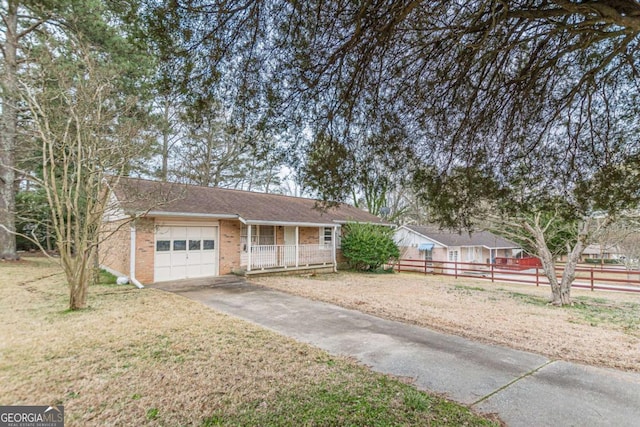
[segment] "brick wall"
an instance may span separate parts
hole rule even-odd
[[[276,227],[275,238],[275,244],[278,245],[283,245],[285,244],[284,231],[285,226],[278,226]]]
[[[299,245],[315,244],[319,244],[319,227],[299,227]]]
[[[137,280],[144,284],[154,283],[154,260],[155,240],[154,229],[155,223],[153,218],[141,218],[135,221],[136,233],[136,254],[135,252],[136,268],[135,275]]]
[[[234,220],[220,220],[219,225],[219,241],[218,245],[219,249],[219,275],[228,274],[240,269],[240,249],[240,235],[241,225],[240,221]]]
[[[120,273],[128,276],[130,267],[130,227],[127,220],[121,220],[102,224],[101,239],[105,239],[99,244],[99,263]]]

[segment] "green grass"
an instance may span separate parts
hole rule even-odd
[[[99,279],[97,284],[103,285],[107,285],[116,284],[117,277],[114,275],[106,271],[101,269],[99,273]]]
[[[475,286],[455,285],[454,284],[454,289],[457,290],[479,291],[486,291],[486,289],[481,287]]]
[[[547,298],[516,292],[508,291],[507,294],[514,299],[521,301],[525,303],[540,306],[546,306],[549,304],[549,300]]]
[[[356,274],[367,275],[393,274],[396,273],[393,267],[388,268],[381,267],[372,269],[363,270],[355,268],[346,268],[341,271],[343,271]]]
[[[419,391],[411,386],[389,377],[381,377],[373,381],[367,378],[358,371],[348,372],[344,381],[321,384],[291,393],[278,395],[276,400],[268,403],[264,401],[255,401],[242,407],[235,413],[231,414],[223,410],[218,410],[202,423],[202,427],[255,425],[266,426],[396,426],[400,425],[491,426],[500,424],[479,417],[466,408],[437,397]]]
[[[149,408],[146,412],[146,419],[151,421],[159,417],[159,410],[156,408]]]
[[[583,322],[593,326],[598,326],[604,324],[618,326],[625,332],[632,335],[640,336],[640,304],[629,302],[614,302],[601,297],[594,297],[578,296],[573,299],[574,304],[572,306],[558,307],[573,311],[571,312],[578,316],[578,322]],[[528,304],[540,306],[548,306],[548,300],[537,296],[515,292],[506,292],[510,297]]]
[[[607,324],[621,327],[625,332],[634,335],[640,335],[640,304],[628,302],[620,303],[614,303],[602,298],[579,297],[574,299],[574,306],[567,307],[578,315],[584,321],[593,326],[597,326],[601,324]]]
[[[610,301],[606,299],[601,297],[595,297],[579,296],[574,298],[574,302],[579,303],[589,303],[604,304],[608,304],[609,302]]]

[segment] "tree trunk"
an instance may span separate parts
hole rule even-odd
[[[549,282],[552,293],[551,303],[554,305],[563,305],[562,300],[563,289],[564,281],[558,282],[556,271],[555,259],[549,250],[545,247],[543,248],[538,248],[539,256],[543,267],[544,273]]]
[[[166,181],[168,176],[169,145],[169,140],[171,129],[169,124],[170,116],[170,102],[168,96],[165,100],[164,109],[164,120],[162,134],[162,166],[161,170],[160,177],[162,181]]]
[[[0,224],[5,227],[0,227],[0,259],[9,259],[14,260],[18,258],[17,253],[15,231],[15,152],[17,129],[16,93],[17,89],[17,45],[18,41],[17,24],[17,3],[9,0],[7,8],[7,15],[3,18],[6,24],[4,54],[4,72],[2,78],[2,125],[0,137]]]
[[[69,253],[61,250],[61,254],[63,265],[67,279],[70,292],[69,307],[70,310],[80,310],[86,308],[87,304],[87,292],[93,269],[92,258],[83,253],[79,253],[75,255],[71,255],[72,259],[63,259],[70,257]]]
[[[569,247],[567,249],[567,261],[563,273],[558,295],[554,295],[554,304],[563,305],[571,305],[572,303],[570,296],[571,285],[575,279],[577,266],[586,247],[589,236],[589,230],[588,219],[580,224],[577,240],[573,248]]]
[[[70,288],[69,310],[80,310],[86,308],[86,287],[81,284],[82,283],[77,283],[69,284]]]
[[[75,281],[74,283],[69,283],[70,291],[69,310],[80,310],[86,308],[87,286],[79,281]]]
[[[578,232],[578,237],[576,243],[572,248],[568,246],[567,254],[568,258],[565,266],[563,270],[561,281],[558,281],[554,256],[549,249],[546,240],[544,232],[544,227],[540,222],[540,218],[536,217],[534,224],[523,223],[523,228],[533,236],[537,253],[541,261],[545,275],[549,282],[552,294],[551,304],[559,306],[572,305],[570,294],[571,286],[575,278],[575,271],[581,255],[585,248],[589,233],[589,228],[588,221],[583,221]]]
[[[576,268],[589,239],[590,231],[589,219],[580,222],[576,243],[572,247],[567,243],[567,259],[560,282],[558,281],[555,270],[555,262],[551,253],[546,244],[543,231],[538,227],[529,229],[535,236],[538,250],[545,272],[545,274],[549,281],[552,293],[552,299],[551,304],[560,306],[573,305],[570,294],[571,288],[576,276]]]

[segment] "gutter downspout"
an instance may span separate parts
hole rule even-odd
[[[130,282],[140,289],[145,288],[135,277],[136,257],[135,259],[136,249],[136,231],[135,224],[132,223],[130,227]]]

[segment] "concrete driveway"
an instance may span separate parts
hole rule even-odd
[[[640,374],[593,367],[551,360],[543,356],[496,346],[485,345],[455,336],[443,334],[424,328],[382,319],[356,311],[236,281],[208,287],[177,288],[173,291],[219,311],[244,319],[279,333],[321,348],[334,355],[351,356],[378,372],[414,378],[417,388],[441,394],[472,407],[481,412],[496,413],[510,426],[640,426]]]

